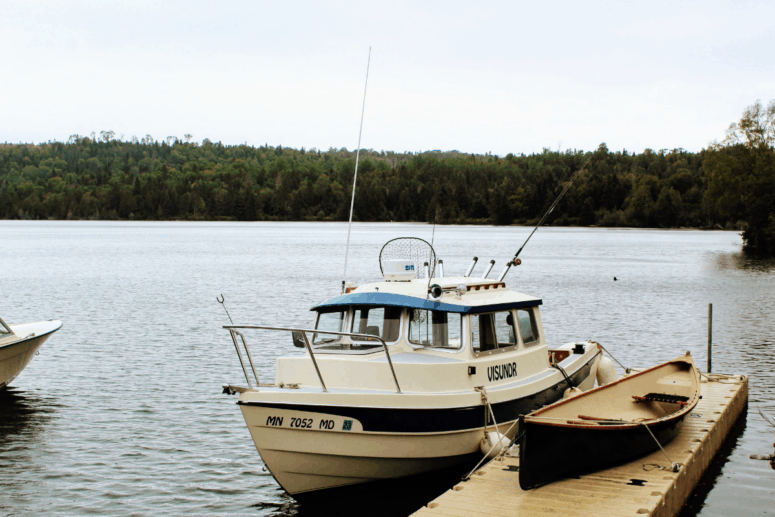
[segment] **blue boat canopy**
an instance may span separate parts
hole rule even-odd
[[[400,307],[466,314],[472,314],[499,311],[541,305],[543,300],[538,299],[479,305],[468,305],[445,303],[401,294],[378,292],[371,292],[367,293],[352,293],[339,296],[328,300],[311,308],[312,311],[324,312],[334,312],[343,310],[346,306],[355,305],[389,306]]]

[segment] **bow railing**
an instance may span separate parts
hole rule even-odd
[[[378,336],[367,334],[335,332],[318,329],[307,329],[280,327],[252,325],[229,325],[223,327],[229,331],[236,349],[238,357],[250,389],[254,388],[238,342],[241,341],[256,383],[260,384],[245,336],[239,329],[252,329],[282,331],[294,333],[302,338],[304,347],[308,351],[324,392],[328,392],[313,349],[306,333],[331,335],[354,338],[361,340],[374,340],[380,342],[385,352],[398,394],[402,393],[400,387],[386,342]]]

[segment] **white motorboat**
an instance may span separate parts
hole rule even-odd
[[[227,393],[239,392],[239,405],[261,458],[278,483],[292,496],[354,484],[418,474],[478,459],[505,437],[514,439],[519,417],[558,400],[571,388],[592,389],[600,350],[595,342],[571,343],[549,350],[541,323],[541,299],[509,290],[502,280],[508,269],[496,280],[487,278],[494,262],[480,278],[471,277],[477,259],[463,276],[446,277],[431,245],[419,239],[400,239],[389,242],[379,257],[384,280],[357,286],[348,284],[341,295],[312,307],[316,321],[313,329],[282,328],[260,325],[228,325],[249,387],[224,386]],[[245,335],[246,329],[281,330],[293,333],[293,344],[306,350],[303,355],[277,358],[274,383],[259,384]],[[387,256],[386,248],[412,249],[406,256]]]
[[[63,325],[60,321],[53,320],[42,322],[13,325],[8,325],[0,317],[0,390],[6,388],[22,371],[30,362],[42,344]]]

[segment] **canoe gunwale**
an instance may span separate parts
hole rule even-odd
[[[598,424],[593,421],[589,423],[579,421],[569,422],[570,419],[563,419],[551,417],[537,417],[533,415],[525,415],[525,422],[538,425],[547,426],[577,429],[588,429],[612,431],[619,431],[632,430],[644,426],[649,426],[667,422],[674,420],[683,418],[694,409],[699,401],[699,397],[694,397],[694,399],[689,405],[685,406],[680,410],[657,419],[651,419],[640,422],[630,422],[616,423],[612,421],[601,421],[604,422],[611,422],[603,425]],[[562,422],[553,422],[547,421],[551,418],[553,420],[562,420]]]
[[[649,425],[677,418],[682,418],[695,408],[700,398],[700,385],[699,372],[688,354],[678,358],[668,361],[634,374],[627,376],[605,385],[597,387],[570,398],[561,400],[537,410],[525,416],[525,421],[536,424],[569,428],[602,429],[616,428],[617,429],[636,428],[642,425]],[[590,423],[572,423],[573,418],[564,418],[541,416],[541,414],[558,407],[577,401],[601,391],[615,388],[626,382],[630,381],[644,375],[677,363],[690,364],[690,370],[696,372],[694,376],[694,392],[690,401],[684,405],[679,405],[679,410],[659,418],[650,419],[639,422],[626,421],[621,424],[602,425]],[[550,418],[559,422],[549,422]]]

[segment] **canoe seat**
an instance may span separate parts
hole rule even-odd
[[[633,395],[634,402],[661,402],[677,404],[683,406],[688,405],[689,397],[677,395],[650,393],[644,396],[637,396]]]

